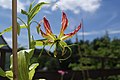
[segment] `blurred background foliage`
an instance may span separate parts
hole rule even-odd
[[[66,40],[66,42],[68,45],[77,44],[79,45],[76,45],[70,46],[72,50],[72,54],[70,58],[64,61],[59,61],[59,56],[56,58],[55,58],[51,55],[54,53],[50,52],[51,56],[50,57],[47,53],[47,50],[44,49],[42,55],[39,59],[39,63],[40,63],[39,67],[36,69],[41,71],[50,70],[48,71],[53,70],[61,70],[59,69],[66,70],[82,70],[95,69],[99,69],[103,68],[105,69],[116,68],[120,68],[120,59],[119,61],[120,55],[120,40],[119,38],[115,38],[111,39],[110,38],[108,34],[107,32],[105,35],[99,38],[96,38],[92,41],[87,41],[89,40],[83,41],[84,40],[77,41],[77,38],[75,43],[74,43],[69,39],[70,40]],[[120,78],[120,76],[111,76],[106,79],[108,80],[119,80]],[[37,49],[36,51],[35,49],[35,53],[33,58],[36,58],[39,54],[41,51],[41,49]],[[69,55],[69,52],[65,52],[68,53],[61,58],[63,58]],[[61,52],[62,51],[57,52],[60,54]],[[102,59],[104,63],[104,67],[102,61]],[[21,49],[23,49],[22,47]],[[99,78],[97,79],[99,80]]]
[[[71,57],[73,58],[70,58],[71,60],[70,64],[68,66],[70,69],[75,70],[81,70],[96,69],[107,69],[116,68],[120,68],[120,58],[119,60],[120,56],[120,39],[117,38],[111,39],[110,38],[107,32],[105,35],[100,38],[97,38],[92,41],[85,41],[81,40],[78,42],[79,46],[72,46],[73,53]],[[105,79],[107,80],[120,80],[120,76],[119,75],[117,76],[110,76]],[[99,79],[94,79],[97,80],[102,80],[98,78]],[[74,61],[72,60],[77,59]]]
[[[119,61],[120,55],[120,39],[117,38],[111,39],[110,38],[107,32],[105,35],[100,38],[97,38],[92,41],[87,41],[89,40],[85,41],[81,40],[77,42],[77,44],[78,44],[80,45],[75,45],[71,47],[72,49],[72,54],[71,58],[70,58],[64,62],[67,62],[68,66],[67,70],[68,69],[78,70],[89,69],[100,69],[102,66],[101,62],[101,58],[106,59],[104,60],[104,64],[105,66],[103,67],[108,69],[111,68],[119,68],[120,66],[120,59]],[[69,40],[65,41],[69,44],[76,44],[76,43],[72,43],[71,40]],[[117,59],[119,60],[116,60]]]

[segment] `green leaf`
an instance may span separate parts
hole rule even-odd
[[[48,45],[47,40],[48,39],[43,39],[39,40],[36,40],[35,42],[35,46],[41,46]]]
[[[25,54],[27,63],[27,65],[30,65],[30,60],[33,55],[34,51],[34,49],[28,49],[30,50],[25,50]]]
[[[1,67],[0,68],[0,76],[5,77],[5,72],[3,71]]]
[[[29,80],[29,76],[28,71],[29,73],[28,66],[27,60],[25,55],[27,55],[25,54],[31,51],[29,50],[22,50],[17,53],[18,57],[18,68],[19,80]]]
[[[29,70],[29,80],[33,80],[32,79],[35,73],[35,70],[39,64],[40,63],[36,63],[32,64],[29,68],[30,72]]]
[[[32,49],[28,49],[30,50],[22,50],[18,52],[17,51],[18,61],[18,68],[19,80],[29,80],[29,68],[28,67],[30,62],[30,58],[31,58],[34,50]],[[11,69],[13,68],[12,65],[13,67],[12,61],[13,63],[13,55],[11,55]]]
[[[20,35],[20,25],[21,24],[17,23],[17,34]]]
[[[13,80],[13,74],[12,70],[4,72],[6,73],[6,77],[10,79],[11,80]]]
[[[3,44],[0,44],[0,48],[1,48],[7,45]]]
[[[12,31],[12,26],[11,26],[7,28],[1,32],[0,31],[0,35],[2,35],[6,32],[8,32]]]
[[[12,31],[12,26],[9,27],[5,29],[1,32],[0,31],[0,35],[3,35],[4,33]],[[20,27],[21,28],[17,30],[20,31],[20,29],[24,28],[26,28],[26,26],[24,25],[20,25]],[[19,32],[19,33],[20,33],[21,32]]]
[[[39,24],[36,28],[37,30],[38,35],[40,32],[40,25]]]
[[[18,68],[19,80],[29,80],[29,68],[28,67],[30,63],[30,60],[33,54],[34,50],[32,49],[28,49],[30,50],[22,50],[18,52],[17,51],[18,61]],[[10,60],[11,58],[11,65],[10,67],[12,70],[13,66],[13,56],[12,54]],[[8,77],[11,75],[6,76]],[[10,76],[10,78],[11,78],[11,77]]]
[[[33,3],[34,5],[35,0],[30,4],[29,9],[29,13],[31,11],[32,7]]]
[[[20,29],[27,28],[25,25],[20,25]]]
[[[19,25],[19,22],[18,24],[17,28],[18,26],[17,31],[18,35],[20,35],[20,33],[21,29],[28,28],[24,25]]]
[[[28,15],[28,13],[22,9],[21,8],[21,13],[25,15]]]
[[[29,15],[29,20],[31,21],[34,17],[40,10],[41,8],[44,4],[48,4],[49,3],[42,2],[37,4],[30,10]]]

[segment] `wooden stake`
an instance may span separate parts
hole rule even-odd
[[[17,53],[17,0],[12,0],[12,45],[13,51],[12,49],[13,57],[13,80],[18,80],[18,66]]]

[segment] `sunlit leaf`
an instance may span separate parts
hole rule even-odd
[[[30,50],[25,50],[26,61],[28,62],[26,62],[28,66],[29,64],[30,66],[30,60],[33,55],[34,51],[34,49],[28,49]]]
[[[13,74],[12,70],[4,72],[6,73],[6,77],[10,79],[11,80],[13,80]]]
[[[19,80],[29,80],[29,71],[28,67],[29,65],[30,59],[33,53],[33,50],[31,49],[29,50],[22,50],[17,53],[18,59],[18,68]],[[13,62],[13,55],[11,55],[11,63]],[[13,67],[12,68],[13,64],[12,64],[11,65],[11,70]]]
[[[28,28],[24,25],[19,25],[17,29],[18,33],[17,31],[18,35],[20,35],[20,33],[21,29]]]
[[[19,80],[30,80],[28,79],[29,77],[29,71],[28,67],[30,63],[30,60],[33,54],[34,50],[32,49],[28,49],[30,50],[22,50],[17,53],[18,59],[18,70],[19,74],[18,72],[19,76]],[[10,60],[11,58],[11,64],[10,68],[13,69],[13,56],[12,54]],[[11,78],[11,75],[10,77],[9,73],[7,77]]]
[[[29,70],[29,80],[33,80],[32,79],[35,73],[35,70],[39,64],[40,63],[36,63],[32,64],[29,68],[30,72]]]
[[[30,10],[29,15],[29,20],[31,21],[34,17],[40,10],[41,8],[44,4],[48,4],[49,3],[42,2],[37,4]]]
[[[19,80],[29,80],[29,76],[28,71],[29,73],[27,62],[26,56],[25,55],[27,50],[22,50],[17,53],[18,57],[18,68]],[[28,50],[28,52],[29,52],[29,51]]]
[[[0,31],[0,35],[2,35],[6,32],[8,32],[12,31],[12,26],[11,26],[7,28],[1,32]]]
[[[3,71],[1,67],[0,68],[0,76],[5,77],[5,72]]]
[[[29,12],[30,12],[35,1],[35,0],[30,4],[29,8]]]
[[[40,40],[36,40],[35,42],[35,46],[40,46],[47,45],[47,39],[42,39]]]
[[[25,10],[21,9],[21,13],[25,15],[29,15],[28,14]]]
[[[5,29],[1,32],[0,31],[0,35],[3,35],[4,33],[12,31],[12,26],[9,27]],[[24,25],[20,25],[20,29],[25,28],[27,27]],[[19,31],[21,30],[17,30]],[[21,32],[19,32],[19,33],[20,33]]]
[[[26,28],[28,28],[24,25],[20,25],[20,27],[21,29]]]

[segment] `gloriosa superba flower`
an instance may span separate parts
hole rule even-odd
[[[49,23],[47,19],[46,18],[46,17],[43,18],[43,22],[46,33],[42,31],[41,27],[40,30],[40,32],[42,36],[42,37],[46,39],[45,42],[45,44],[51,44],[52,47],[55,43],[56,47],[58,46],[56,45],[60,45],[63,49],[63,51],[62,55],[66,54],[64,52],[65,47],[69,48],[70,51],[70,49],[66,42],[63,41],[65,40],[72,37],[73,36],[79,31],[82,25],[82,23],[80,23],[80,24],[74,31],[67,34],[64,34],[64,32],[66,29],[68,25],[68,20],[66,15],[63,11],[62,13],[62,26],[60,32],[58,36],[54,35],[52,31]],[[54,53],[55,58],[57,54],[58,53]]]

